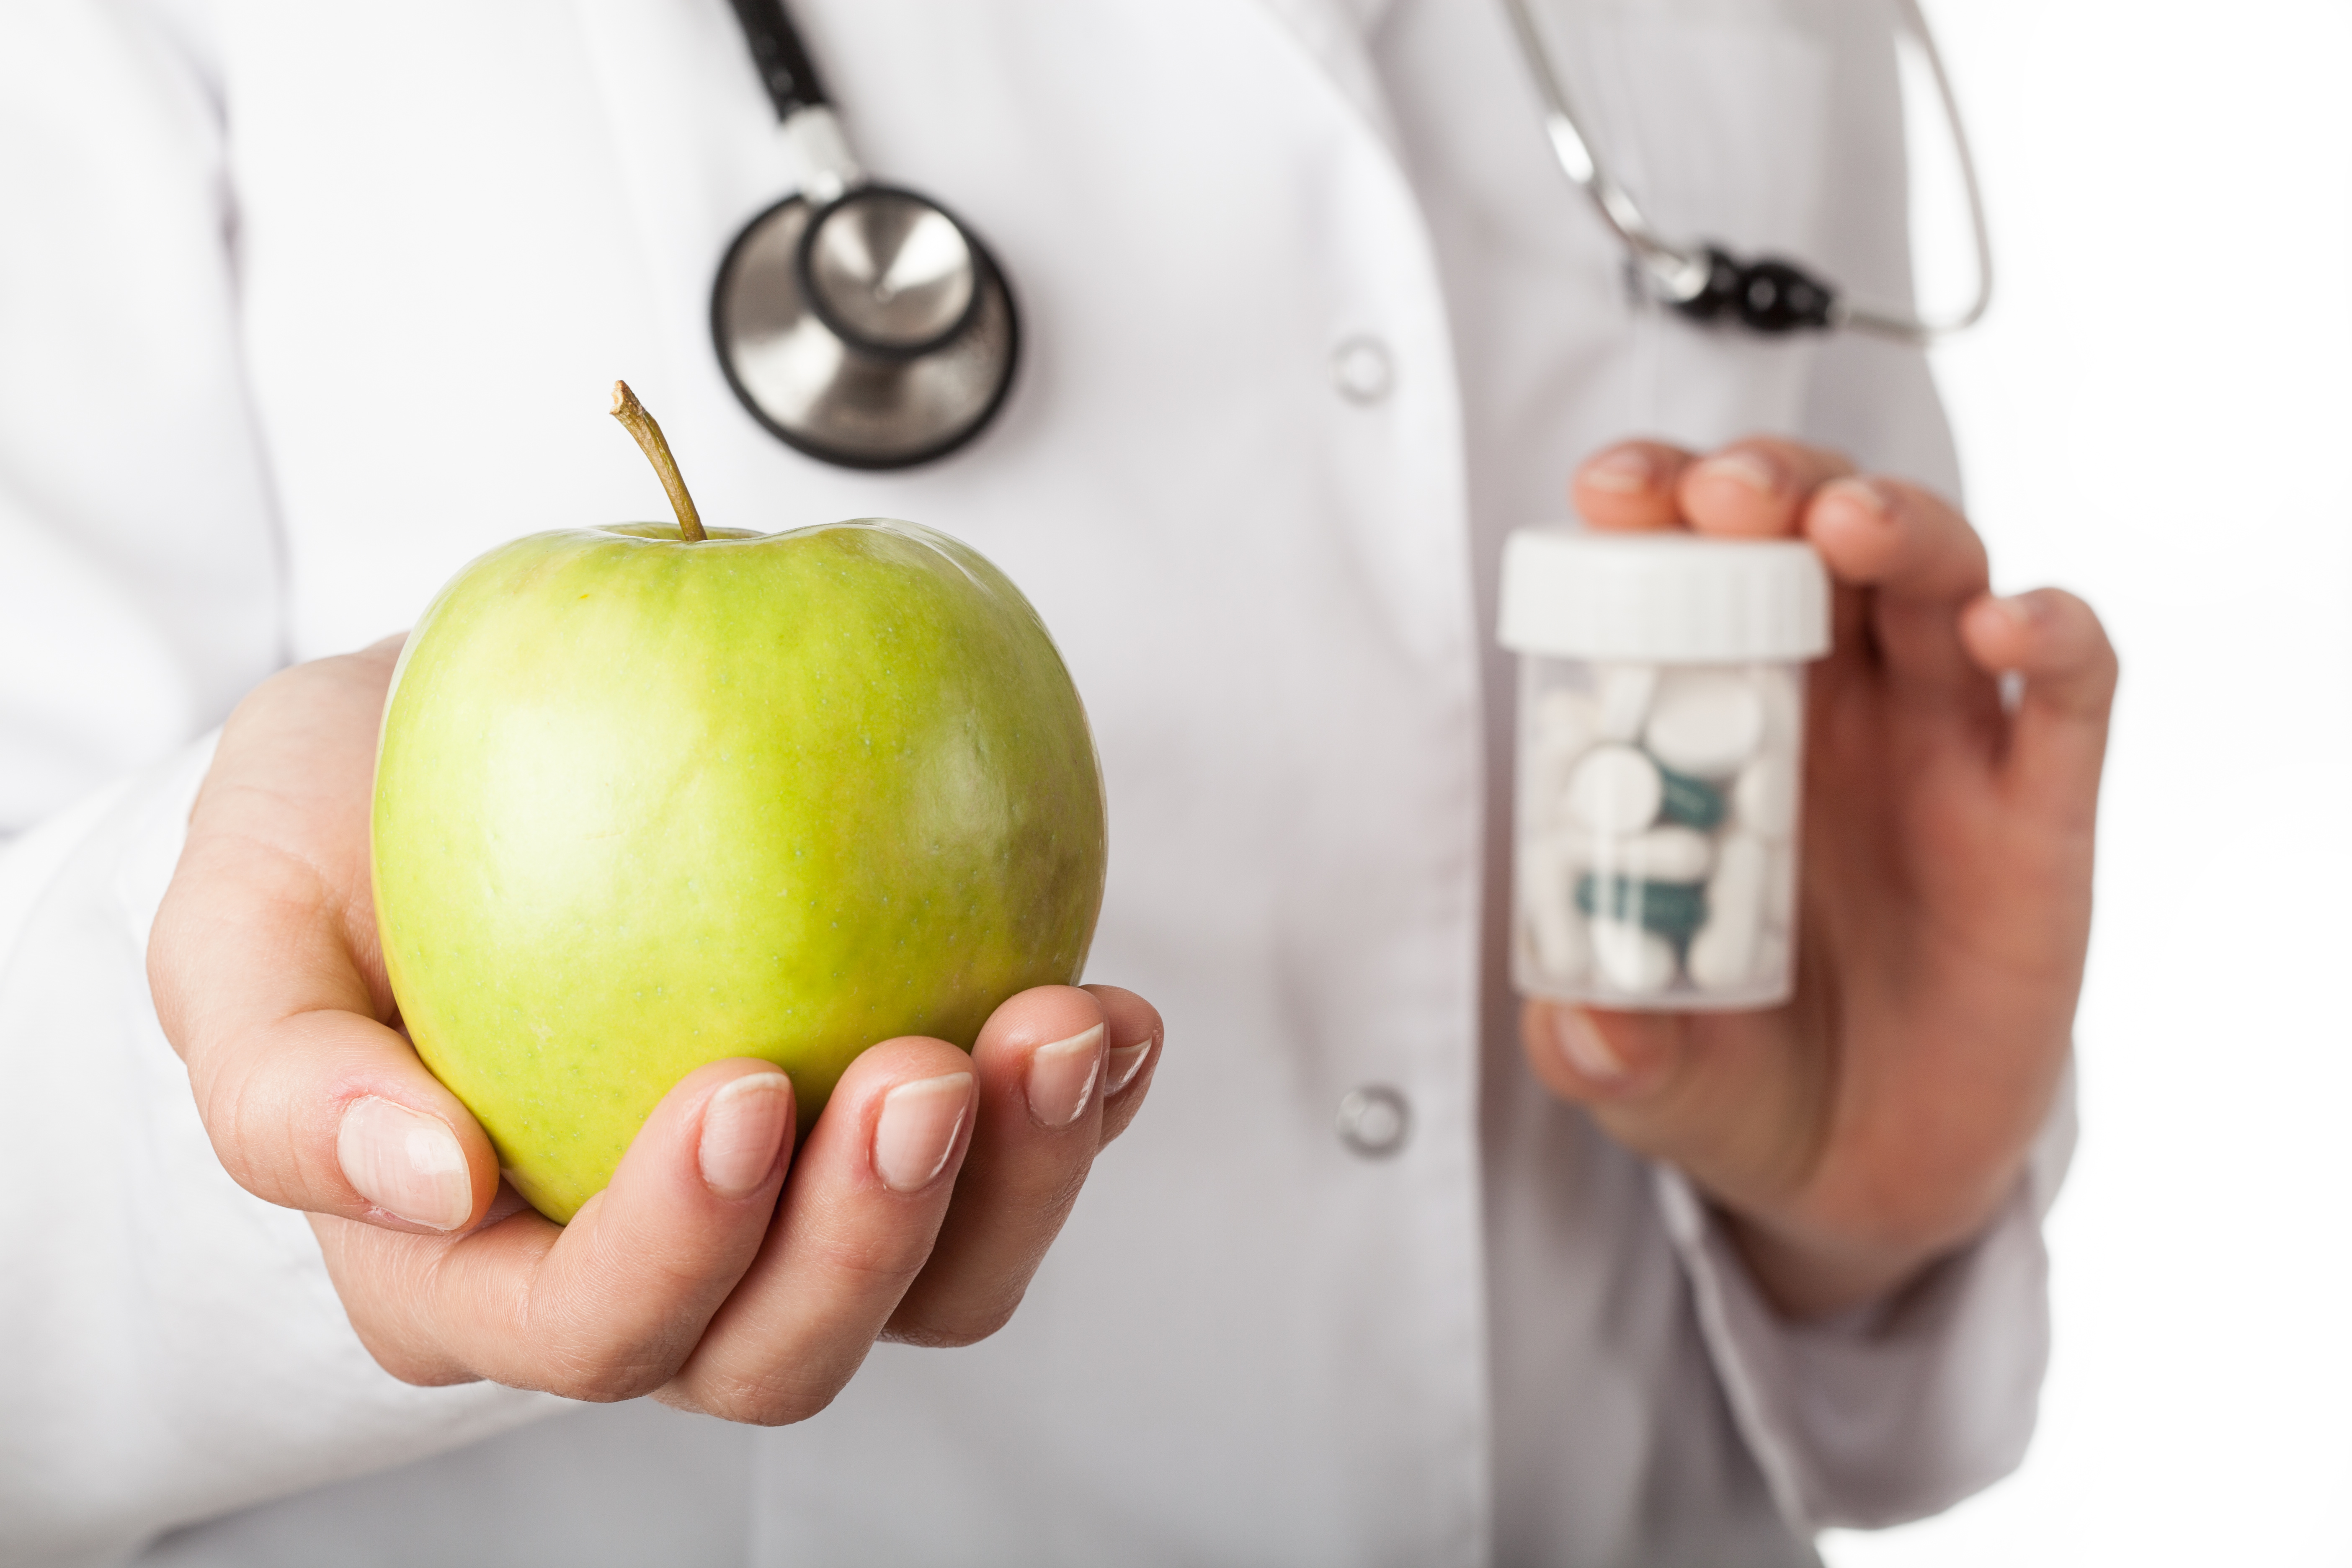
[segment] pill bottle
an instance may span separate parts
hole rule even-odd
[[[1803,542],[1711,540],[1684,533],[1598,533],[1549,525],[1515,531],[1505,545],[1499,640],[1520,656],[1512,946],[1513,983],[1523,994],[1624,1010],[1759,1009],[1786,1001],[1793,985],[1806,665],[1830,649],[1829,582],[1818,555]]]

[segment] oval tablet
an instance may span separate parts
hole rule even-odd
[[[1662,797],[1661,812],[1665,820],[1701,830],[1714,829],[1721,823],[1727,810],[1722,791],[1702,780],[1661,768]]]
[[[1798,891],[1796,854],[1792,846],[1782,844],[1773,847],[1765,899],[1765,920],[1768,929],[1788,930],[1794,926]]]
[[[1569,877],[1560,848],[1549,839],[1538,837],[1526,845],[1521,858],[1519,891],[1529,950],[1538,973],[1555,984],[1571,984],[1584,977],[1589,956],[1583,920],[1571,906]]]
[[[1657,666],[1645,664],[1619,664],[1598,667],[1599,721],[1602,737],[1611,741],[1632,742],[1641,734],[1661,677]]]
[[[1685,826],[1661,826],[1632,837],[1573,841],[1570,847],[1571,863],[1606,875],[1667,883],[1696,883],[1705,880],[1714,862],[1714,846],[1708,837]]]
[[[1799,793],[1795,758],[1769,751],[1743,766],[1731,790],[1733,809],[1740,827],[1769,841],[1787,839],[1796,826]]]
[[[1640,752],[1622,744],[1605,744],[1587,753],[1570,776],[1564,799],[1571,820],[1597,834],[1622,836],[1641,832],[1656,819],[1664,792],[1657,766]]]
[[[1752,682],[1742,675],[1715,670],[1675,670],[1660,681],[1643,736],[1651,753],[1664,765],[1677,772],[1708,777],[1727,776],[1756,752],[1763,738],[1766,716],[1764,705]]]
[[[1544,693],[1534,701],[1534,742],[1539,752],[1573,761],[1601,737],[1599,710],[1593,700],[1581,692],[1557,688]]]
[[[1728,836],[1720,847],[1717,872],[1706,887],[1706,920],[1690,942],[1687,957],[1692,981],[1705,990],[1720,990],[1745,984],[1758,975],[1758,951],[1764,922],[1764,906],[1772,853],[1761,840],[1743,833]]]
[[[1674,948],[1667,941],[1637,924],[1601,919],[1590,926],[1591,951],[1604,983],[1622,992],[1645,995],[1663,992],[1675,979],[1677,964]]]
[[[1701,884],[1641,881],[1588,874],[1577,879],[1574,895],[1577,910],[1585,914],[1622,923],[1635,923],[1675,941],[1686,937],[1707,920],[1707,889]]]

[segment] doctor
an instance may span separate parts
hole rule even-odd
[[[733,17],[719,2],[377,8],[122,3],[12,8],[0,26],[0,102],[14,120],[0,241],[0,738],[9,848],[0,861],[0,1561],[33,1563],[1806,1563],[1815,1529],[1932,1512],[2016,1464],[2048,1348],[2040,1221],[2065,1165],[2067,1043],[2087,931],[2092,821],[2114,661],[2087,608],[2058,592],[1995,599],[1920,356],[1853,338],[1764,342],[1695,327],[1627,296],[1614,245],[1561,184],[1500,12],[1449,0],[796,6],[867,163],[949,200],[1005,262],[1029,336],[997,424],[938,465],[878,476],[811,463],[746,416],[714,361],[703,313],[717,258],[791,176]],[[661,498],[601,410],[618,373],[661,412],[712,521],[766,528],[882,512],[950,528],[1002,563],[1053,626],[1096,721],[1114,812],[1110,891],[1086,988],[1013,998],[968,1059],[935,1040],[877,1044],[799,1149],[757,1063],[715,1064],[672,1093],[594,1215],[565,1233],[497,1208],[480,1133],[389,1033],[363,875],[365,791],[388,644],[464,560],[525,530],[660,512]],[[1496,555],[1507,527],[1559,511],[1562,477],[1577,506],[1596,526],[1811,536],[1841,580],[1837,651],[1817,678],[1801,997],[1781,1013],[1696,1022],[1518,1010],[1503,981],[1508,668],[1491,645]],[[1663,223],[1803,258],[1881,299],[1908,289],[1889,17],[1876,0],[1565,0],[1545,10],[1601,134]]]

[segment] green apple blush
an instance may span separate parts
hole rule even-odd
[[[934,1035],[968,1049],[993,1007],[1018,990],[1079,977],[1100,904],[1107,860],[1106,808],[1093,742],[1077,693],[1041,620],[1009,579],[960,542],[913,524],[866,520],[772,534],[703,529],[658,428],[622,385],[614,406],[659,470],[678,522],[560,530],[516,540],[477,559],[442,590],[407,639],[384,714],[372,812],[373,887],[384,958],[402,1020],[421,1058],[481,1121],[513,1184],[540,1212],[563,1222],[606,1184],[644,1118],[684,1074],[714,1058],[763,1057],[791,1075],[804,1127],[860,1050],[900,1034]]]

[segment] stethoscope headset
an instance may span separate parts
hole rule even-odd
[[[1019,317],[1000,268],[974,233],[938,203],[912,191],[871,181],[850,150],[782,0],[731,0],[800,174],[799,188],[751,220],[727,250],[712,290],[711,326],[719,364],[748,411],[784,443],[815,458],[855,468],[899,469],[946,456],[975,437],[1003,405],[1019,359]],[[1895,0],[1902,25],[1927,61],[1956,147],[1974,232],[1977,292],[1964,310],[1942,320],[1855,304],[1802,268],[1778,258],[1739,259],[1717,245],[1678,245],[1663,238],[1594,153],[1524,0],[1504,0],[1517,45],[1543,101],[1546,129],[1557,161],[1622,245],[1643,290],[1689,319],[1773,335],[1842,328],[1919,344],[1975,324],[1990,305],[1992,258],[1965,126],[1917,0]]]

